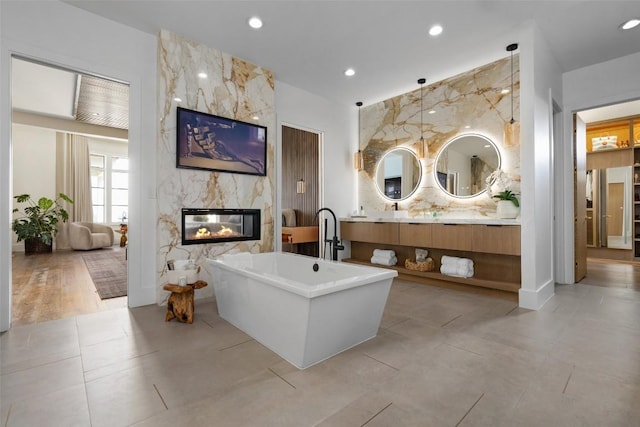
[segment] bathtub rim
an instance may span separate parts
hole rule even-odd
[[[256,280],[265,282],[271,285],[310,299],[352,288],[362,286],[382,280],[395,278],[399,275],[396,270],[377,267],[343,263],[339,261],[333,261],[284,252],[273,252],[255,253],[241,252],[253,256],[298,257],[304,258],[305,263],[313,260],[320,265],[344,266],[354,270],[360,270],[363,274],[335,281],[325,282],[315,285],[308,285],[268,273],[261,272],[250,267],[240,267],[229,265],[220,257],[206,259],[209,265],[242,275]]]

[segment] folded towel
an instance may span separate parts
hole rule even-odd
[[[391,250],[374,249],[373,254],[374,257],[378,257],[385,258],[389,259],[396,256],[395,251]]]
[[[441,257],[441,265],[453,266],[459,269],[473,269],[473,263],[472,259],[447,256],[446,255]]]
[[[441,265],[440,272],[445,275],[457,277],[461,277],[466,278],[473,277],[474,271],[472,266],[468,268],[461,268],[457,266],[449,264],[450,265]]]
[[[371,263],[376,264],[385,265],[387,266],[396,265],[397,261],[397,259],[395,256],[390,258],[373,256],[371,259]]]

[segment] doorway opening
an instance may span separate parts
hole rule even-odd
[[[576,231],[576,264],[585,263],[584,274],[576,276],[576,282],[640,289],[640,210],[640,100],[576,112],[576,151],[582,150],[586,158],[584,169],[576,168],[576,217],[578,225]],[[579,220],[582,216],[585,220],[581,225]]]
[[[129,84],[79,72],[19,56],[11,56],[12,148],[12,182],[13,206],[23,212],[24,206],[17,206],[15,195],[28,194],[37,201],[42,197],[56,200],[61,192],[75,203],[60,202],[68,215],[68,220],[59,226],[51,253],[30,255],[24,253],[24,244],[13,237],[11,295],[12,325],[34,323],[127,306],[127,252],[129,168],[128,139],[129,115]],[[17,212],[13,219],[22,216]]]
[[[280,203],[282,214],[282,251],[317,257],[320,255],[319,233],[323,228],[316,217],[316,212],[320,209],[321,197],[320,163],[321,155],[321,134],[316,132],[286,125],[281,125],[282,143],[282,189],[280,199]]]

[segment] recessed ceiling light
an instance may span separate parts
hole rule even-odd
[[[625,22],[619,26],[620,29],[625,30],[631,29],[637,27],[640,23],[640,18],[634,18]]]
[[[432,110],[428,111],[428,114],[434,114],[437,112],[435,110]]]
[[[469,125],[465,125],[464,127],[465,129],[469,129],[472,127]]]
[[[251,118],[254,120],[259,120],[259,116],[255,115]]]
[[[506,88],[501,90],[501,94],[508,94],[510,91],[510,89]]]
[[[207,78],[207,74],[203,72],[200,72],[198,75],[198,77],[203,79],[206,78]]]
[[[485,143],[484,148],[490,148],[491,147],[490,144],[486,144]]]
[[[441,34],[443,30],[443,28],[441,25],[435,24],[437,25],[433,25],[429,30],[429,34],[432,36],[437,36]]]
[[[248,23],[250,27],[255,29],[259,29],[263,26],[263,22],[262,21],[259,17],[255,16],[253,17],[251,17],[248,21]]]
[[[93,116],[97,116],[101,115],[97,112],[92,113]]]
[[[180,103],[182,102],[182,99],[178,97],[175,97],[174,100],[175,102]]]
[[[353,68],[349,68],[344,71],[345,76],[350,76],[348,77],[355,75],[355,70]]]

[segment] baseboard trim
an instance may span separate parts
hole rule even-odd
[[[535,290],[530,290],[521,288],[519,291],[519,306],[526,309],[537,310],[541,309],[544,305],[555,293],[555,283],[551,280]]]

